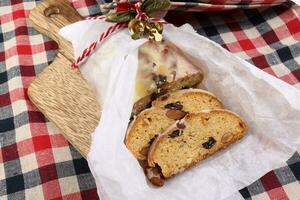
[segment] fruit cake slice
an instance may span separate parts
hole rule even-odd
[[[153,102],[153,106],[152,107],[141,112],[130,124],[126,134],[125,143],[127,147],[134,155],[137,159],[142,160],[146,160],[149,148],[156,136],[165,131],[165,129],[171,125],[177,120],[182,119],[186,114],[191,112],[195,112],[208,109],[219,109],[223,108],[222,103],[212,94],[206,91],[199,89],[185,89],[163,95]]]
[[[143,110],[151,105],[151,101],[156,97],[163,94],[185,88],[189,88],[197,86],[202,81],[203,77],[199,63],[195,63],[192,59],[173,44],[167,41],[158,42],[152,41],[148,41],[139,48],[138,58],[139,60],[136,78],[134,101],[135,103],[132,112],[133,115],[137,115]]]
[[[186,169],[191,167],[200,161],[229,146],[230,145],[243,137],[247,130],[245,122],[235,113],[225,110],[213,110],[211,111],[189,114],[183,119],[177,122],[170,127],[164,133],[157,137],[151,146],[148,156],[148,165],[152,167],[159,166],[164,177],[167,178],[185,170]]]

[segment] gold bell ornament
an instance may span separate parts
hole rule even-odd
[[[128,26],[129,32],[133,40],[134,38],[135,40],[140,38],[144,35],[145,29],[145,25],[143,21],[136,19],[132,19],[128,24]]]
[[[158,22],[153,22],[143,21],[136,19],[132,19],[128,24],[128,26],[129,32],[133,40],[134,39],[138,39],[144,36],[148,36],[149,40],[160,41],[162,41],[162,37],[163,27],[162,23]]]

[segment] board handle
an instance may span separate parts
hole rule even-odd
[[[71,5],[67,0],[44,0],[35,7],[29,14],[29,18],[34,28],[43,34],[46,35],[58,43],[59,47],[59,52],[67,58],[68,60],[73,61],[74,59],[72,45],[68,41],[61,37],[58,33],[61,28],[72,23],[82,20],[83,18]]]

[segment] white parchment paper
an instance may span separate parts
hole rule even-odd
[[[300,91],[277,79],[230,53],[215,43],[195,33],[189,25],[178,28],[167,24],[164,29],[164,37],[176,45],[192,57],[202,68],[205,74],[203,85],[210,91],[217,95],[228,109],[235,111],[245,119],[249,128],[248,134],[242,141],[206,160],[189,170],[167,181],[163,188],[155,188],[148,183],[139,164],[126,148],[123,142],[129,118],[133,104],[133,92],[135,76],[138,62],[137,58],[138,48],[145,40],[131,40],[127,30],[120,31],[112,36],[98,48],[96,52],[80,67],[84,76],[96,89],[99,101],[103,109],[100,122],[93,135],[91,148],[88,158],[90,168],[95,178],[101,200],[117,200],[121,199],[140,200],[189,200],[200,199],[207,200],[234,199],[243,199],[236,192],[259,178],[272,169],[282,166],[289,157],[296,151],[300,144]],[[81,21],[61,29],[61,34],[72,42],[77,56],[109,26],[108,22],[92,21]]]

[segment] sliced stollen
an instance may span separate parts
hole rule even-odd
[[[203,77],[199,63],[192,62],[192,59],[173,44],[167,41],[158,42],[152,41],[148,41],[139,48],[138,58],[139,60],[136,78],[134,101],[135,103],[132,111],[133,115],[136,115],[149,106],[154,98],[163,94],[185,88],[189,88],[197,86],[202,81]]]
[[[127,147],[134,155],[137,159],[142,160],[146,160],[150,146],[156,137],[177,120],[182,119],[187,113],[210,109],[219,109],[223,108],[223,106],[219,99],[212,94],[206,91],[199,89],[185,89],[163,95],[153,102],[153,106],[152,107],[141,112],[130,124],[126,134],[125,143]]]
[[[205,112],[187,114],[184,119],[178,121],[167,129],[164,133],[157,137],[151,146],[148,156],[148,165],[152,167],[159,166],[164,177],[167,178],[195,165],[200,161],[227,147],[241,138],[246,134],[247,128],[245,122],[236,114],[230,111],[224,110],[214,110]]]

